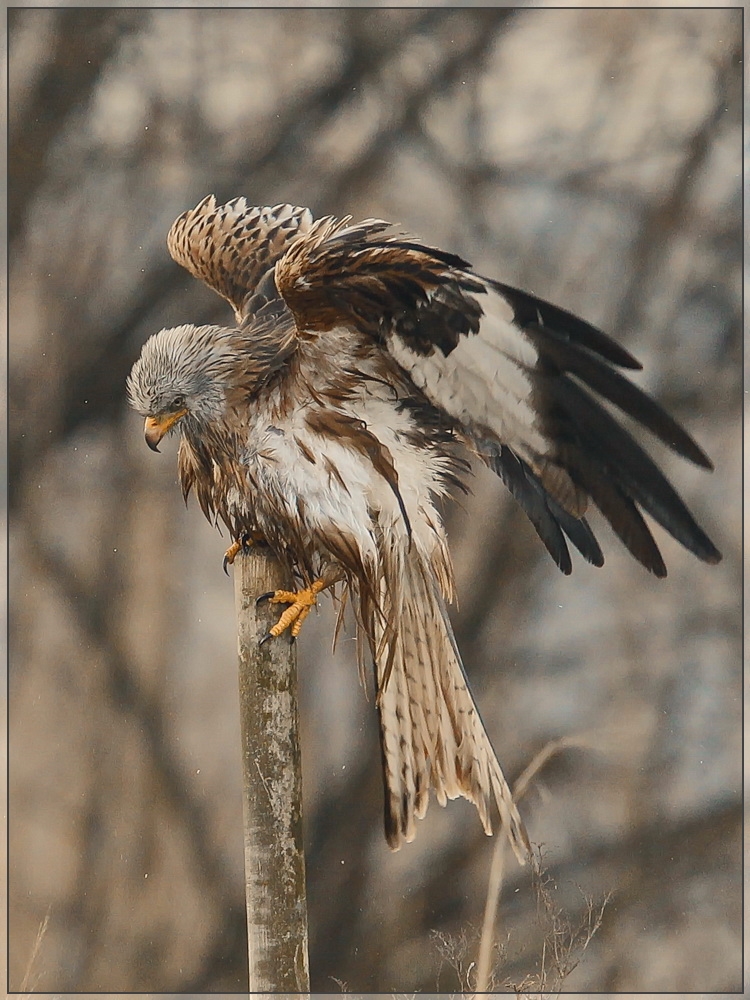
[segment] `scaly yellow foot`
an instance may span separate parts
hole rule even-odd
[[[309,587],[296,592],[279,590],[262,595],[257,600],[256,604],[267,599],[272,603],[281,603],[290,605],[281,615],[278,621],[261,641],[261,645],[273,637],[278,637],[288,628],[293,639],[299,635],[304,621],[317,601],[317,596],[327,585],[321,580],[317,580]]]

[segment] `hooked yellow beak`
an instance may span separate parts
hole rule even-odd
[[[171,429],[176,422],[187,413],[187,408],[175,412],[161,415],[157,417],[146,417],[145,422],[144,433],[146,442],[151,449],[158,452],[158,445],[167,432]]]

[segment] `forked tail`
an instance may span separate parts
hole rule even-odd
[[[377,612],[364,617],[375,655],[385,789],[385,833],[392,850],[414,839],[417,819],[422,819],[427,809],[431,787],[440,803],[461,796],[475,804],[486,834],[492,834],[491,801],[495,800],[501,823],[520,863],[524,863],[530,852],[528,836],[468,686],[444,602],[432,572],[413,553],[404,559],[398,583],[381,596],[385,620]]]

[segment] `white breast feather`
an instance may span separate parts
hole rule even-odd
[[[253,509],[262,523],[263,516],[273,517],[273,507],[281,507],[292,520],[300,519],[296,498],[302,498],[306,529],[324,536],[331,531],[342,532],[354,538],[365,562],[376,568],[383,554],[375,534],[381,532],[392,538],[394,544],[415,545],[428,560],[444,545],[443,529],[431,498],[445,491],[439,476],[441,460],[431,449],[423,449],[408,441],[404,432],[415,429],[409,412],[396,410],[389,387],[369,382],[365,391],[340,408],[354,417],[364,421],[369,431],[389,449],[398,477],[398,488],[408,515],[412,534],[409,540],[402,512],[391,485],[374,469],[370,459],[348,443],[312,432],[306,422],[307,407],[297,407],[281,419],[261,410],[251,425],[244,459],[259,488],[252,496]],[[329,464],[337,469],[338,477],[328,471]],[[273,498],[266,510],[264,495]],[[313,464],[306,456],[306,452],[316,457]]]

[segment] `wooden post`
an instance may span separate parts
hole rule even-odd
[[[234,563],[235,593],[238,626],[239,682],[242,742],[245,867],[250,993],[308,993],[309,987],[308,938],[304,855],[302,835],[301,763],[298,726],[296,652],[287,634],[258,646],[285,606],[255,603],[259,595],[274,589],[288,589],[289,583],[276,559],[264,548],[257,547],[238,555]]]

